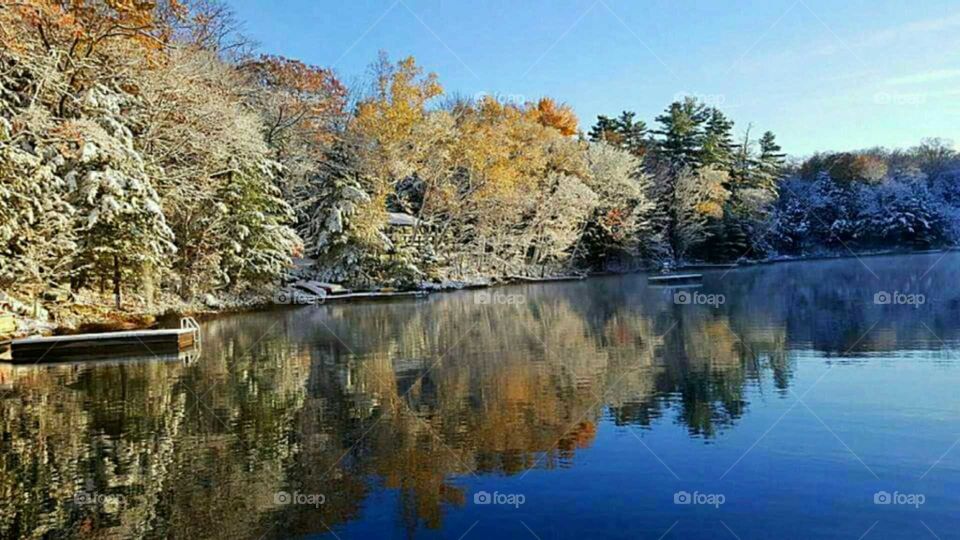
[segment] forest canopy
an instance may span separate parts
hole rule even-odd
[[[570,105],[546,96],[521,105],[489,95],[472,101],[448,96],[438,75],[427,72],[412,58],[376,58],[367,80],[349,89],[331,69],[255,51],[229,9],[213,0],[1,0],[0,5],[0,289],[35,298],[54,288],[112,295],[119,308],[125,296],[149,303],[159,294],[190,300],[199,295],[270,290],[292,270],[295,257],[308,261],[313,276],[358,287],[416,287],[427,281],[623,269],[697,261],[728,262],[821,252],[944,246],[957,242],[960,162],[950,143],[932,139],[910,150],[818,154],[802,162],[789,162],[772,132],[738,131],[725,113],[689,97],[670,104],[649,125],[630,110],[583,127]]]

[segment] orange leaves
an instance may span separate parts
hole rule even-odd
[[[805,162],[801,170],[801,175],[805,178],[813,180],[821,173],[828,173],[834,180],[842,182],[857,182],[876,183],[880,181],[887,175],[887,162],[881,157],[869,154],[843,153],[826,153],[824,154],[816,154]]]
[[[571,452],[577,449],[583,449],[589,447],[596,436],[596,425],[591,421],[581,421],[558,441],[557,447],[566,452]]]
[[[284,136],[284,132],[295,127],[304,129],[316,143],[328,141],[331,135],[331,124],[344,112],[347,90],[331,70],[309,65],[300,61],[279,56],[262,55],[259,59],[244,65],[243,69],[252,74],[254,86],[264,91],[265,97],[260,105],[268,117],[267,136],[270,143],[278,143],[277,138]]]
[[[460,143],[462,147],[459,153],[465,162],[466,167],[481,185],[481,193],[491,196],[508,196],[519,191],[535,190],[538,183],[547,177],[548,170],[561,170],[574,169],[563,154],[563,145],[551,145],[553,139],[576,132],[576,119],[568,107],[557,107],[552,100],[545,98],[535,105],[529,104],[523,107],[502,103],[488,95],[465,111],[459,124]]]
[[[544,97],[539,100],[535,105],[528,105],[527,115],[532,119],[544,126],[554,128],[563,135],[568,136],[575,135],[578,130],[578,119],[572,109],[572,108],[565,104],[557,104],[552,98]]]
[[[182,16],[187,10],[179,0],[22,0],[0,11],[0,19],[5,27],[9,23],[20,27],[21,32],[12,32],[20,41],[19,45],[25,45],[29,34],[36,33],[37,43],[48,49],[61,46],[72,54],[88,56],[107,40],[128,39],[143,47],[156,49],[170,36],[170,30],[159,15],[163,13],[171,17]]]
[[[577,132],[577,119],[570,107],[545,98],[536,103],[517,105],[486,96],[476,101],[459,100],[436,109],[430,107],[430,101],[443,92],[435,74],[425,74],[412,57],[392,64],[383,56],[373,69],[372,93],[358,104],[351,129],[360,139],[372,143],[365,146],[364,164],[377,185],[370,191],[376,201],[384,201],[392,188],[405,179],[416,185],[422,195],[420,210],[424,219],[453,220],[468,224],[474,238],[504,230],[536,210],[538,204],[558,190],[556,184],[558,178],[579,178],[587,173],[582,146],[569,136]]]
[[[409,57],[392,65],[383,53],[374,68],[375,78],[374,91],[358,104],[351,128],[364,139],[374,143],[371,148],[372,154],[367,161],[375,181],[374,198],[384,198],[392,185],[415,171],[422,154],[430,151],[432,131],[427,123],[427,103],[444,92],[435,74],[424,74],[423,69],[416,65],[414,58]]]
[[[346,89],[336,78],[331,70],[306,64],[298,60],[285,58],[281,56],[261,55],[258,61],[252,64],[257,70],[264,85],[285,89],[294,93],[306,95],[321,94],[335,96],[342,100],[346,94]]]
[[[706,201],[698,203],[695,207],[696,211],[700,213],[701,215],[715,219],[722,219],[723,215],[723,206],[716,201]]]
[[[620,240],[624,238],[629,231],[625,230],[625,225],[627,221],[626,213],[623,209],[617,208],[612,208],[600,217],[600,225],[607,231],[610,236],[616,240]]]

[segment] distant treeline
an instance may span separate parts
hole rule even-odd
[[[588,134],[592,141],[605,141],[644,158],[645,169],[653,178],[659,193],[673,193],[691,176],[700,178],[688,189],[681,190],[684,202],[697,201],[697,216],[705,221],[694,237],[682,233],[688,224],[671,198],[657,198],[658,207],[674,219],[666,224],[669,258],[680,261],[692,259],[721,262],[829,252],[850,254],[862,250],[941,247],[955,244],[960,236],[960,158],[950,141],[929,138],[914,148],[892,151],[881,148],[845,153],[819,153],[802,161],[787,162],[770,131],[753,141],[748,127],[740,141],[733,140],[733,124],[719,110],[689,100],[673,104],[657,119],[658,129],[650,130],[629,111],[616,118],[601,116]]]
[[[393,63],[384,54],[372,65],[367,80],[348,89],[331,70],[280,57],[255,54],[229,9],[214,0],[139,2],[0,2],[0,290],[36,297],[47,290],[96,291],[145,300],[164,293],[189,299],[206,292],[259,290],[273,285],[290,270],[293,256],[309,256],[316,276],[357,286],[414,286],[426,280],[563,272],[694,260],[729,261],[827,249],[940,245],[954,242],[956,154],[944,144],[932,141],[908,152],[819,155],[798,166],[788,164],[773,134],[734,136],[734,124],[719,110],[689,98],[669,105],[651,130],[631,113],[599,120],[585,135],[572,109],[548,97],[517,105],[490,96],[477,100],[446,98],[436,75],[425,73],[411,57]]]

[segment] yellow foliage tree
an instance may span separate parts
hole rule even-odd
[[[384,150],[389,152],[409,142],[415,126],[425,119],[427,102],[443,94],[443,90],[434,73],[424,74],[423,69],[416,65],[414,57],[408,57],[392,65],[385,55],[381,55],[379,62],[375,65],[376,77],[374,94],[358,104],[355,122],[356,129],[377,143]]]
[[[351,129],[364,140],[372,142],[368,155],[362,157],[374,185],[369,187],[372,194],[372,203],[384,208],[389,190],[400,181],[417,171],[417,157],[423,155],[423,145],[416,139],[420,133],[417,128],[423,124],[427,116],[427,103],[444,93],[436,75],[432,73],[426,74],[411,55],[393,65],[384,53],[373,69],[375,74],[374,89],[371,95],[359,103]]]

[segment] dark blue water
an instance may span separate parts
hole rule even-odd
[[[200,357],[3,370],[0,428],[0,532],[4,537],[343,538],[653,538],[960,538],[960,291],[960,253],[795,263],[707,272],[699,289],[651,289],[641,275],[434,295],[424,300],[283,309],[228,317],[205,323]]]

